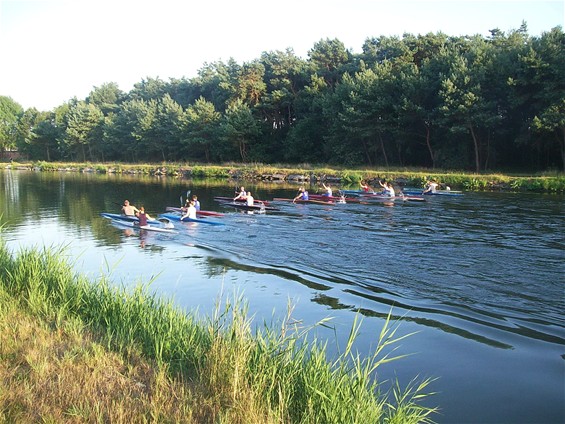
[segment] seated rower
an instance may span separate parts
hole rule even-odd
[[[304,187],[301,187],[299,191],[299,194],[293,199],[293,203],[297,201],[298,200],[302,200],[306,201],[309,200],[309,196],[307,191],[306,191]]]
[[[248,206],[254,206],[254,199],[250,191],[246,193],[246,201]]]
[[[125,200],[121,210],[123,215],[130,216],[134,216],[141,211],[135,207],[136,206],[130,205],[129,200]]]
[[[197,195],[193,195],[192,198],[193,203],[194,201],[194,205],[196,209],[196,211],[200,211],[201,210],[201,206],[199,201],[197,197]]]
[[[145,211],[144,206],[141,206],[136,215],[138,217],[139,221],[139,226],[142,227],[147,226],[148,224],[148,220],[151,219],[152,219]]]
[[[233,200],[235,201],[239,200],[243,200],[242,201],[246,199],[247,194],[244,187],[245,186],[241,186],[240,191],[237,195]]]
[[[373,190],[370,186],[367,181],[362,180],[360,183],[360,186],[363,191],[364,192],[366,193],[373,192]]]
[[[197,211],[193,200],[190,200],[189,205],[185,213],[181,217],[181,221],[186,218],[191,219],[197,219],[196,211],[197,213]]]
[[[428,181],[422,194],[431,193],[435,193],[437,190],[439,184],[434,180],[430,180],[432,181]]]
[[[391,183],[389,183],[385,180],[384,182],[379,181],[379,184],[383,187],[382,194],[389,197],[395,197],[395,191]]]
[[[324,188],[327,191],[322,196],[333,197],[333,192],[330,185],[326,186],[326,184],[324,183],[322,183]]]

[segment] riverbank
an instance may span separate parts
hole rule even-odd
[[[203,318],[177,310],[171,302],[149,294],[143,286],[130,291],[113,287],[105,280],[92,282],[75,273],[65,258],[65,251],[42,248],[10,253],[0,237],[0,345],[0,403],[3,418],[10,422],[195,422],[300,423],[431,422],[430,416],[435,410],[420,405],[429,381],[416,382],[402,390],[393,385],[394,393],[388,396],[374,378],[375,370],[391,360],[390,352],[396,342],[394,325],[387,320],[375,352],[367,358],[359,358],[352,348],[358,324],[352,328],[350,341],[341,356],[329,363],[322,343],[306,339],[308,331],[292,321],[291,316],[270,328],[253,329],[242,299],[234,299],[218,306],[213,317]]]
[[[322,181],[345,186],[357,186],[361,180],[366,180],[373,186],[378,186],[378,180],[388,180],[400,187],[423,187],[427,181],[433,179],[454,190],[481,191],[511,191],[557,193],[565,193],[565,174],[557,173],[534,175],[476,174],[455,171],[394,169],[393,170],[357,169],[345,169],[322,166],[313,166],[306,164],[294,166],[284,165],[240,164],[231,163],[219,165],[185,164],[169,164],[81,163],[49,162],[21,163],[12,162],[3,166],[7,169],[16,169],[37,171],[99,173],[145,175],[183,179],[200,178],[217,178],[237,180],[284,181],[315,184]]]

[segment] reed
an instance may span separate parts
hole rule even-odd
[[[7,305],[18,305],[17,310],[29,313],[30,319],[40,319],[56,333],[91,334],[98,342],[86,348],[69,342],[64,348],[58,347],[58,356],[77,355],[97,364],[94,369],[86,367],[68,390],[78,393],[90,374],[103,373],[102,364],[106,356],[125,362],[121,366],[133,370],[140,361],[146,361],[152,383],[135,395],[144,400],[133,421],[152,421],[179,422],[171,405],[177,404],[166,395],[166,388],[175,387],[171,396],[184,399],[183,411],[189,419],[180,422],[334,423],[397,422],[409,423],[429,422],[436,409],[419,405],[431,380],[427,380],[403,390],[396,386],[386,393],[374,377],[377,368],[399,358],[393,355],[393,346],[404,338],[396,335],[397,325],[392,325],[389,316],[380,334],[378,346],[372,355],[362,356],[354,351],[355,340],[362,322],[356,318],[346,348],[335,359],[329,360],[325,344],[315,338],[309,340],[312,328],[304,328],[292,319],[292,307],[283,322],[255,327],[243,299],[237,296],[229,300],[219,301],[214,315],[205,319],[179,311],[172,302],[149,293],[147,285],[130,289],[114,287],[105,279],[92,282],[75,273],[62,248],[26,249],[11,256],[0,238],[0,269],[6,270],[0,276],[0,310],[8,310]],[[131,422],[132,418],[123,405],[131,405],[132,400],[112,391],[102,403],[96,399],[96,393],[85,388],[83,398],[76,394],[65,413],[92,421]],[[39,418],[23,406],[34,402],[0,397],[1,407],[6,416],[48,421],[59,416],[55,411]],[[29,389],[21,397],[28,397],[50,367],[50,360],[38,356],[25,379]],[[85,350],[98,352],[94,359]],[[325,319],[317,325],[328,325]],[[52,411],[53,404],[44,410]]]

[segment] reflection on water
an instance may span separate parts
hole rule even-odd
[[[338,317],[337,336],[343,338],[348,336],[347,324],[357,311],[367,318],[369,327],[378,326],[391,310],[395,318],[402,319],[406,331],[417,331],[419,335],[406,341],[407,353],[419,352],[418,358],[395,366],[393,375],[409,379],[420,373],[439,377],[437,401],[444,410],[439,422],[555,422],[564,420],[562,408],[565,346],[564,251],[564,196],[488,193],[469,193],[457,198],[432,198],[423,203],[320,205],[271,204],[279,209],[265,214],[249,214],[225,208],[212,200],[214,196],[232,196],[235,183],[56,173],[0,172],[1,213],[6,227],[4,234],[10,246],[71,243],[84,271],[97,275],[112,267],[114,277],[129,284],[159,276],[151,287],[175,298],[183,307],[204,309],[224,288],[243,288],[258,319],[276,308],[283,309],[289,298],[296,303],[295,314],[314,323],[330,314]],[[102,212],[116,212],[125,198],[155,215],[178,203],[188,189],[199,196],[203,209],[225,212],[225,227],[177,223],[178,235],[115,228],[98,215]],[[295,186],[258,183],[249,187],[259,199],[295,196]],[[376,337],[370,330],[359,338],[359,349],[370,348]],[[503,398],[520,399],[509,411],[499,409]],[[538,370],[522,382],[516,377],[527,367]],[[484,395],[480,408],[466,400]]]

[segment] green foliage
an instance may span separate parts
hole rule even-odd
[[[219,162],[233,160],[266,162],[319,163],[352,167],[421,167],[451,169],[472,169],[478,174],[494,169],[521,169],[529,171],[565,168],[564,88],[565,84],[563,32],[559,26],[537,37],[530,37],[524,26],[508,33],[493,29],[490,37],[472,36],[451,37],[444,34],[385,36],[367,39],[360,54],[351,53],[338,39],[323,39],[313,45],[305,61],[291,51],[263,52],[258,59],[238,65],[233,59],[204,65],[195,78],[166,81],[151,77],[136,84],[129,93],[124,93],[112,82],[95,88],[84,101],[73,100],[47,114],[32,110],[9,114],[17,117],[17,138],[13,138],[14,124],[0,121],[0,147],[15,144],[32,160],[59,160],[180,161]]]
[[[19,119],[23,114],[23,107],[9,97],[4,96],[0,96],[0,153],[5,149],[12,149],[16,147],[17,133],[17,126]]]

